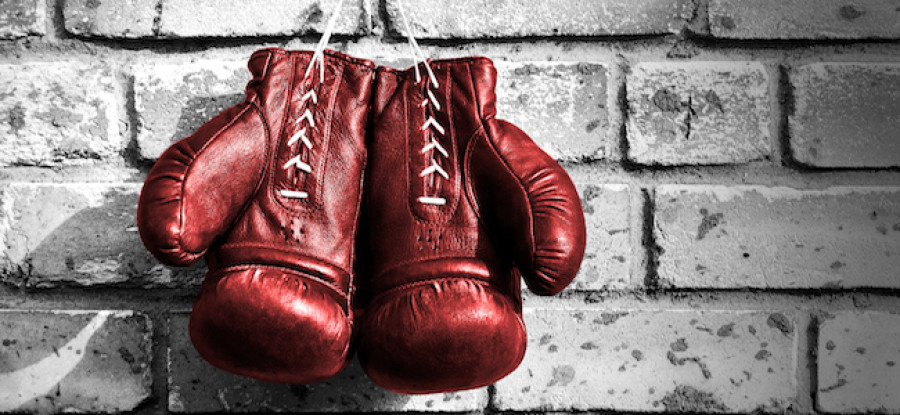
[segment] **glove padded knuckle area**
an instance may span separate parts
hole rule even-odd
[[[360,363],[368,375],[379,385],[395,392],[419,394],[466,389],[488,385],[508,374],[517,367],[524,355],[526,340],[525,328],[512,300],[485,281],[468,278],[440,278],[409,285],[383,293],[371,303],[360,327]]]
[[[249,266],[235,267],[209,274],[205,280],[200,297],[195,304],[190,318],[190,333],[192,341],[201,356],[215,366],[231,372],[271,382],[284,383],[307,383],[328,379],[348,364],[352,324],[347,311],[341,306],[340,293],[313,278],[308,278],[301,272],[278,267]],[[287,371],[283,369],[301,367],[304,371]]]

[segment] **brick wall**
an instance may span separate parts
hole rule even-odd
[[[421,397],[391,394],[370,383],[356,364],[332,380],[315,385],[270,385],[226,374],[204,363],[190,345],[185,324],[205,268],[169,269],[149,257],[137,236],[134,215],[140,185],[155,158],[169,145],[241,98],[248,54],[259,47],[312,48],[332,6],[316,0],[6,0],[0,6],[0,412],[131,412],[140,414],[242,412],[551,412],[900,413],[900,40],[900,3],[894,0],[648,0],[453,2],[405,0],[415,34],[433,58],[481,54],[495,59],[499,70],[498,114],[524,127],[547,152],[562,162],[578,185],[588,225],[588,251],[576,282],[558,297],[542,298],[526,294],[527,354],[519,370],[489,388]],[[384,64],[409,66],[396,0],[347,0],[331,47]]]

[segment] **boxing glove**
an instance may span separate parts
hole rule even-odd
[[[370,275],[366,279],[366,308],[360,323],[358,353],[363,370],[378,384],[392,391],[411,394],[453,391],[489,385],[514,370],[523,358],[526,345],[526,332],[521,313],[520,281],[522,276],[532,291],[541,295],[555,295],[571,282],[581,265],[586,235],[580,200],[567,173],[517,127],[495,118],[496,71],[488,58],[472,58],[430,61],[430,69],[421,64],[418,73],[427,70],[434,77],[417,76],[413,69],[402,71],[379,67],[376,76],[365,194]]]
[[[140,196],[137,217],[140,236],[151,253],[166,265],[185,266],[204,256],[208,269],[190,317],[189,330],[194,347],[207,362],[224,370],[270,382],[305,383],[326,379],[345,367],[351,355],[353,267],[366,153],[365,134],[374,75],[373,63],[326,50],[321,59],[312,60],[313,52],[266,49],[253,53],[248,65],[252,74],[244,101],[211,119],[190,136],[174,144],[160,156],[149,173]]]

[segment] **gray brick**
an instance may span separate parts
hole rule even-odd
[[[246,62],[241,60],[205,60],[188,64],[170,63],[161,63],[141,66],[134,69],[135,106],[139,122],[137,141],[141,157],[148,159],[155,159],[174,142],[188,136],[204,123],[225,109],[242,101],[244,97],[243,88],[250,79],[250,74],[246,67]]]
[[[831,413],[900,413],[900,396],[897,392],[900,388],[900,349],[897,345],[897,340],[900,336],[900,315],[874,312],[842,312],[828,318],[820,324],[818,344],[818,375],[817,406],[820,411]]]
[[[796,362],[796,330],[792,318],[778,312],[661,310],[657,311],[622,310],[574,310],[526,308],[524,315],[529,339],[525,358],[517,370],[496,384],[495,406],[502,411],[589,411],[595,410],[673,412],[713,412],[748,413],[757,410],[776,412],[788,408],[797,394],[794,370]]]
[[[627,76],[629,115],[627,124],[628,158],[642,164],[678,165],[691,164],[723,164],[742,163],[766,157],[771,153],[768,127],[770,120],[768,74],[763,64],[755,62],[655,62],[636,64]]]
[[[895,0],[855,0],[851,2],[842,0],[757,0],[750,2],[742,0],[711,0],[709,4],[709,15],[711,32],[715,37],[741,39],[858,39],[881,38],[893,39],[900,38],[900,8]]]
[[[814,63],[794,69],[791,74],[795,98],[795,110],[791,118],[791,146],[794,158],[804,164],[817,167],[900,167],[900,140],[898,136],[900,123],[900,64],[842,63]]]
[[[12,39],[24,37],[30,35],[42,35],[46,34],[46,19],[45,2],[42,0],[5,0],[0,11],[0,39]]]
[[[470,412],[482,410],[486,405],[487,393],[485,388],[461,392],[421,395],[404,395],[391,393],[377,386],[369,380],[355,361],[346,369],[335,377],[324,382],[302,385],[287,385],[266,383],[228,373],[213,367],[205,362],[195,351],[188,336],[188,315],[184,313],[173,313],[170,318],[169,331],[170,341],[168,354],[169,384],[168,410],[175,412],[257,412],[261,411],[320,412]]]
[[[126,143],[119,131],[120,117],[117,101],[120,95],[119,90],[109,69],[98,65],[88,65],[75,62],[57,61],[0,65],[0,165],[55,165],[76,163],[99,159],[103,160],[118,157]]]
[[[158,2],[142,0],[67,0],[63,10],[65,27],[68,32],[81,36],[95,36],[121,38],[137,38],[154,36],[154,22],[158,15],[157,6]]]
[[[551,156],[559,160],[578,161],[609,157],[609,150],[615,143],[615,135],[611,134],[607,109],[607,70],[602,64],[590,63],[526,62],[518,63],[498,62],[497,106],[498,117],[508,120],[524,130]]]
[[[135,217],[139,186],[134,184],[78,183],[60,184],[13,183],[0,186],[0,276],[0,282],[31,287],[45,287],[61,285],[75,285],[88,286],[114,284],[137,286],[182,286],[197,283],[205,270],[201,268],[174,270],[163,266],[150,256],[142,244],[137,231]]]
[[[900,287],[896,271],[900,265],[900,187],[836,187],[823,190],[799,190],[781,187],[739,186],[667,185],[656,189],[655,239],[662,250],[659,260],[659,275],[664,283],[680,287],[741,288],[745,287],[776,288]]]
[[[587,239],[585,255],[578,274],[568,289],[581,291],[611,289],[624,289],[630,286],[630,271],[632,258],[631,239],[631,205],[629,187],[625,185],[608,184],[604,185],[580,184],[575,185],[580,195],[587,228]]]
[[[517,0],[489,3],[467,1],[451,2],[436,2],[425,0],[403,1],[405,11],[416,38],[480,38],[546,36],[637,35],[650,34],[678,33],[692,17],[695,7],[690,0],[601,0],[589,3],[576,0],[553,1]],[[390,26],[399,32],[406,33],[397,5],[397,0],[387,0],[386,5]]]
[[[159,27],[161,36],[176,37],[219,37],[291,35],[313,31],[322,33],[337,3],[319,0],[167,0],[162,3]],[[366,0],[345,1],[334,30],[338,34],[361,34],[369,25],[369,7],[365,5]]]
[[[123,412],[133,409],[150,396],[151,334],[150,321],[146,316],[128,311],[49,311],[1,310],[0,318],[0,413]]]

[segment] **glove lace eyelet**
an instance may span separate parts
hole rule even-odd
[[[306,174],[312,174],[312,166],[303,160],[304,153],[312,150],[314,146],[312,141],[309,136],[309,132],[315,127],[315,121],[313,113],[314,105],[318,105],[318,97],[314,88],[311,88],[303,94],[299,102],[299,106],[302,111],[302,115],[293,122],[292,127],[297,129],[288,140],[287,145],[292,146],[300,141],[300,146],[296,155],[283,164],[282,169],[287,170],[293,168],[301,171]],[[281,189],[277,192],[283,197],[291,199],[308,199],[309,194],[304,191],[285,189]],[[324,68],[324,63],[316,61],[314,56],[308,69],[310,69],[317,63]],[[303,79],[303,82],[309,78],[311,71],[307,70],[307,72]],[[324,81],[324,74],[319,81],[320,83]]]
[[[436,138],[435,134],[446,136],[446,130],[437,120],[434,116],[436,111],[440,111],[442,107],[431,88],[438,88],[438,84],[429,66],[425,63],[429,76],[426,86],[426,95],[420,105],[426,109],[426,120],[420,128],[426,137],[426,143],[421,150],[421,154],[430,154],[430,165],[420,172],[419,177],[434,176],[435,181],[441,177],[449,181],[449,174],[443,169],[438,161],[441,157],[448,158],[449,154]],[[436,206],[446,205],[446,198],[429,195],[426,187],[425,195],[418,197],[417,201],[422,204]],[[416,65],[416,75],[417,83],[421,82],[422,78]]]

